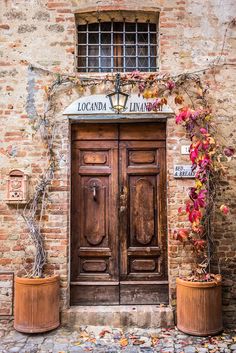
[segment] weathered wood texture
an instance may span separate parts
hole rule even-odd
[[[166,205],[165,136],[165,127],[163,123],[157,124],[84,124],[72,126],[72,236],[71,251],[72,255],[71,270],[71,304],[155,304],[168,301],[167,285],[163,283],[167,280],[166,240]],[[149,285],[150,281],[159,281],[158,285]],[[127,283],[130,281],[140,281],[137,285]]]

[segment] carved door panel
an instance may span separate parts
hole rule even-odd
[[[120,191],[121,195],[120,224],[120,300],[120,304],[154,304],[168,302],[168,292],[166,266],[166,198],[165,143],[165,136],[164,132],[159,136],[155,136],[158,130],[157,125],[154,130],[150,123],[150,130],[147,135],[146,141],[140,141],[145,135],[145,127],[129,132],[130,127],[126,126],[120,133]],[[133,141],[121,141],[130,137],[133,138]],[[155,137],[159,139],[158,141],[150,141]]]
[[[71,305],[84,304],[88,305],[111,304],[156,304],[168,302],[166,247],[166,217],[165,136],[165,124],[86,124],[72,128],[72,231],[71,254]]]
[[[117,226],[118,202],[117,196],[118,192],[118,151],[117,126],[112,126],[107,130],[101,126],[97,127],[93,125],[89,127],[85,125],[72,132],[73,143],[72,150],[72,233],[71,256],[72,260],[71,275],[71,304],[88,304],[92,305],[97,304],[119,304],[118,252],[118,230]],[[114,140],[103,140],[110,138]]]

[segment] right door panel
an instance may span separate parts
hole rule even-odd
[[[120,141],[119,145],[120,155],[120,256],[120,304],[150,304],[168,302],[168,287],[165,281],[167,279],[166,270],[166,202],[165,197],[166,193],[165,160],[165,141]]]

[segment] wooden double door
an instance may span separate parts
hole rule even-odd
[[[71,231],[71,305],[151,304],[168,303],[167,263],[166,198],[165,143],[165,123],[84,124],[72,124],[72,185],[71,194],[72,198]]]

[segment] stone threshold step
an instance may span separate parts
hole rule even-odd
[[[172,327],[174,324],[174,310],[169,306],[147,305],[121,305],[119,306],[74,306],[62,311],[61,316],[62,324],[71,328],[75,328],[82,325],[101,326],[110,326],[120,328],[132,327],[143,328],[149,328]]]

